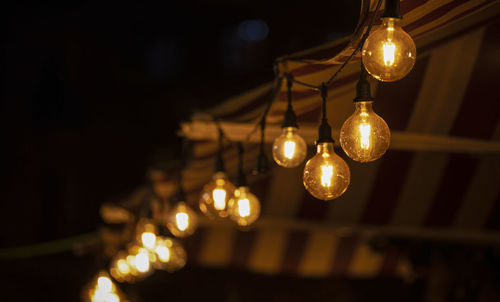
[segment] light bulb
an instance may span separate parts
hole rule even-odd
[[[125,251],[121,251],[112,259],[110,267],[110,273],[113,278],[120,282],[132,282],[132,269],[127,261],[127,255],[128,255]]]
[[[283,167],[291,168],[299,166],[304,160],[307,154],[307,146],[304,140],[297,132],[297,127],[284,127],[282,134],[275,139],[273,145],[272,150],[274,159],[277,164]]]
[[[148,276],[153,272],[152,265],[156,260],[156,254],[148,249],[139,245],[134,245],[128,250],[128,254],[125,259],[130,269],[130,277],[126,278],[129,282],[139,281],[143,279]]]
[[[249,225],[256,221],[259,217],[261,208],[260,203],[257,197],[248,190],[250,189],[246,186],[241,186],[234,191],[234,195],[229,202],[229,217],[233,220],[239,225],[244,227]]]
[[[234,185],[229,181],[226,173],[219,171],[214,174],[214,175],[211,181],[207,184],[203,188],[199,202],[200,209],[203,213],[209,217],[227,217],[227,206],[228,202],[232,196],[235,189]]]
[[[363,45],[362,52],[362,61],[367,71],[375,78],[381,81],[387,82],[391,82],[399,80],[406,76],[414,66],[416,58],[416,46],[411,36],[406,33],[399,24],[400,19],[396,18],[383,18],[383,23],[377,29],[370,33]]]
[[[355,102],[355,111],[343,124],[340,131],[340,143],[345,153],[352,159],[359,162],[368,162],[373,161],[381,157],[387,150],[390,144],[390,131],[385,121],[373,111],[372,105],[372,101]]]
[[[174,236],[179,237],[185,237],[190,235],[194,233],[197,227],[197,215],[186,203],[181,201],[177,203],[177,204],[170,212],[167,219],[167,226],[169,230]]]
[[[308,192],[317,199],[326,200],[330,200],[338,197],[345,192],[350,182],[350,171],[348,166],[345,161],[334,152],[334,146],[333,142],[322,142],[317,144],[317,153],[306,163],[303,176],[303,183]]]
[[[156,239],[156,235],[158,231],[156,226],[151,219],[145,218],[141,218],[137,223],[136,230],[137,240],[141,245],[149,250],[153,250],[155,245]]]
[[[94,284],[89,286],[88,293],[88,297],[91,302],[120,302],[120,297],[116,287],[114,283],[109,276],[104,272],[100,272]]]
[[[155,264],[155,268],[166,270],[171,272],[179,269],[185,266],[187,257],[184,249],[180,243],[176,240],[172,238],[164,237],[159,237],[155,248],[155,252],[157,256],[157,260]]]

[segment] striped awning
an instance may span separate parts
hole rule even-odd
[[[498,147],[500,140],[500,103],[493,91],[500,81],[500,1],[476,0],[433,0],[427,1],[407,0],[401,2],[403,26],[416,42],[418,59],[413,71],[403,80],[393,83],[379,83],[376,87],[375,111],[386,120],[392,131],[408,138],[406,147],[390,149],[383,158],[373,163],[359,164],[344,157],[351,170],[351,183],[346,193],[338,199],[328,202],[316,200],[305,191],[302,184],[302,167],[291,169],[274,167],[268,175],[251,177],[251,189],[262,200],[262,216],[253,229],[241,231],[228,222],[206,221],[196,235],[186,242],[191,262],[214,267],[235,267],[263,273],[281,273],[308,276],[338,275],[360,277],[405,275],[409,274],[409,264],[402,251],[395,246],[388,246],[381,251],[374,251],[369,243],[378,236],[442,240],[500,242],[500,155]],[[352,50],[375,6],[375,1],[363,1],[360,25],[351,40],[341,40],[295,55],[282,58],[279,62],[280,71],[292,73],[297,80],[318,85],[330,76]],[[246,136],[239,129],[251,129],[262,113],[271,95],[272,82],[224,102],[210,111],[223,120],[241,124],[223,124],[228,132],[235,133],[234,140],[242,140]],[[212,136],[197,136],[195,122],[182,125],[184,135],[196,140],[194,159],[184,174],[190,201],[196,206],[201,188],[211,177],[217,146],[213,140],[216,136],[215,127]],[[356,58],[330,86],[327,109],[330,123],[337,130],[353,110],[352,102],[359,73],[359,58]],[[294,85],[293,102],[301,129],[313,128],[319,122],[320,98],[316,91]],[[286,106],[285,85],[271,108],[267,121],[271,125],[280,123]],[[234,146],[227,145],[224,155],[229,174],[235,175],[237,156]],[[441,137],[442,149],[427,148],[426,142],[416,140],[412,144],[411,135]],[[253,168],[258,150],[257,145],[247,144],[245,167]],[[461,139],[466,144],[477,142],[477,148],[451,148],[451,144]],[[214,126],[205,122],[208,128]]]

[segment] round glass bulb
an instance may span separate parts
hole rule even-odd
[[[243,227],[248,226],[257,220],[260,214],[261,207],[258,198],[253,194],[249,191],[249,187],[245,186],[241,186],[234,191],[234,196],[230,200],[228,205],[230,218],[235,221],[238,225]]]
[[[416,46],[411,36],[404,31],[399,24],[400,19],[394,18],[383,18],[383,24],[370,33],[363,46],[362,51],[362,60],[366,70],[375,78],[381,81],[387,82],[391,82],[399,80],[406,76],[410,72],[414,65],[416,60]]]
[[[317,143],[317,152],[305,165],[303,177],[303,183],[307,191],[315,198],[323,200],[330,200],[338,197],[345,192],[350,182],[350,171],[348,166],[345,161],[334,152],[334,144],[331,142]]]
[[[138,222],[136,228],[137,240],[141,245],[149,250],[155,249],[154,248],[156,240],[157,228],[151,219],[145,218],[141,218]]]
[[[132,269],[127,261],[128,254],[124,251],[121,251],[112,259],[110,269],[110,273],[113,278],[119,282],[133,282]]]
[[[159,237],[155,248],[155,252],[157,256],[157,260],[155,263],[155,268],[160,269],[166,270],[172,272],[180,269],[185,266],[187,257],[186,252],[182,245],[176,240],[172,238],[166,237]]]
[[[211,181],[205,185],[202,191],[199,203],[200,210],[207,216],[211,218],[216,217],[227,217],[227,208],[228,202],[232,196],[234,192],[235,188],[233,184],[229,181],[226,173],[220,171],[215,173]]]
[[[284,127],[282,134],[275,139],[273,145],[272,149],[273,157],[276,163],[282,167],[291,168],[299,166],[304,160],[307,154],[307,146],[304,140],[297,132],[298,129],[295,127]]]
[[[167,226],[169,230],[174,236],[179,237],[186,237],[192,235],[195,231],[197,227],[197,215],[185,202],[181,201],[172,209],[168,215],[167,222]]]
[[[390,144],[390,129],[384,120],[373,111],[372,102],[357,102],[355,105],[355,111],[343,124],[340,131],[340,143],[345,153],[352,159],[359,162],[369,162],[379,159],[387,150]]]

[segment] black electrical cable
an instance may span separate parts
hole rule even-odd
[[[239,141],[237,145],[238,149],[238,172],[236,182],[236,186],[238,187],[247,186],[247,182],[245,172],[244,174],[243,163],[244,151],[243,144]]]

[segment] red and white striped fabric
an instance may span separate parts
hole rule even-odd
[[[359,164],[346,159],[351,169],[351,185],[343,196],[331,202],[316,200],[305,191],[302,184],[302,168],[286,169],[275,167],[269,175],[251,178],[251,188],[261,200],[263,208],[261,223],[256,228],[243,232],[225,225],[209,224],[186,242],[191,262],[206,266],[233,267],[264,273],[281,273],[308,276],[340,275],[357,277],[388,276],[407,272],[408,264],[399,250],[393,246],[379,254],[371,250],[366,240],[377,230],[422,231],[474,232],[496,234],[500,228],[500,155],[399,151],[389,150],[383,158],[373,163]],[[388,123],[392,130],[495,140],[500,140],[500,101],[491,92],[500,81],[500,39],[500,5],[498,1],[478,0],[407,0],[400,2],[404,28],[416,39],[418,59],[413,71],[402,81],[377,86],[375,109]],[[335,42],[280,61],[280,71],[290,72],[299,80],[317,85],[331,75],[350,51],[350,46],[331,59],[307,62],[303,59],[318,59],[329,53],[334,55],[342,43]],[[346,67],[344,71],[329,87],[328,112],[330,124],[337,129],[353,110],[352,102],[359,71],[359,58]],[[253,122],[257,120],[270,96],[271,84],[269,83],[227,101],[212,110],[213,114],[230,121]],[[216,147],[215,142],[199,141],[195,147],[196,158],[185,173],[186,184],[191,201],[196,204],[201,187],[211,177]],[[317,92],[294,85],[293,102],[300,124],[315,123],[319,120],[320,100]],[[283,86],[282,91],[271,108],[268,123],[280,123],[286,104],[286,94]],[[230,175],[234,175],[237,157],[236,151],[228,145],[224,154]],[[251,169],[258,151],[257,146],[248,146],[245,165]],[[286,221],[296,221],[292,227]]]

